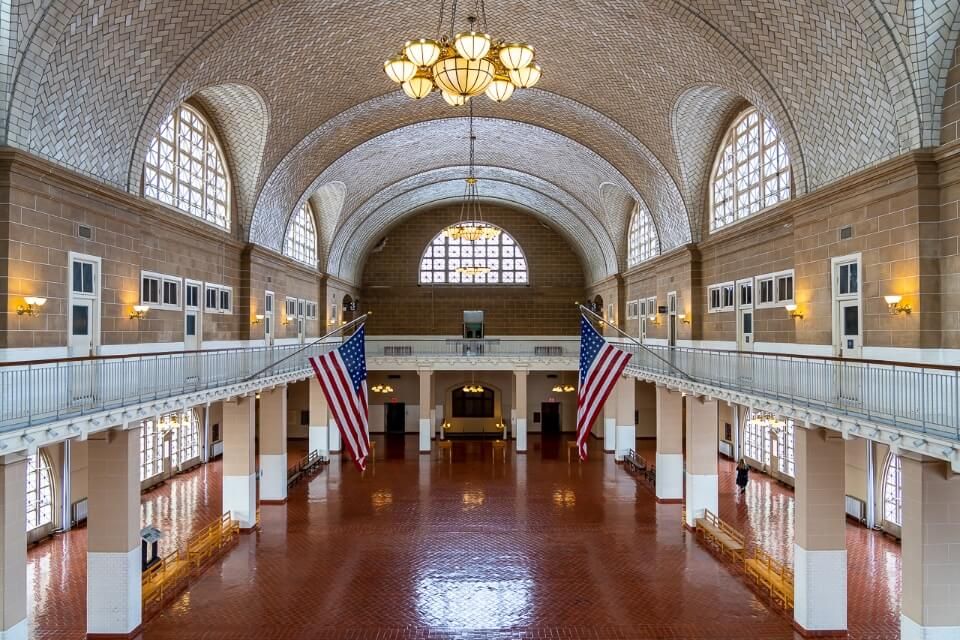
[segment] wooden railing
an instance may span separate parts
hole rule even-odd
[[[287,480],[288,487],[294,485],[302,478],[321,469],[323,465],[329,464],[329,458],[320,454],[318,451],[314,450],[304,457],[297,461],[295,465],[288,469]]]

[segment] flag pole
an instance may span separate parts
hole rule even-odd
[[[323,336],[318,338],[312,342],[304,345],[299,349],[249,376],[245,381],[249,381],[255,378],[279,364],[299,354],[305,350],[322,342],[338,333],[340,333],[355,325],[364,321],[371,313],[368,312],[353,320],[335,328]]]
[[[661,361],[671,368],[675,370],[682,376],[688,380],[694,381],[688,374],[675,365],[653,351],[637,339],[623,331],[615,324],[606,321],[603,317],[587,307],[577,302],[576,304],[581,311],[600,321],[602,326],[609,326],[632,343],[645,351],[655,358]]]

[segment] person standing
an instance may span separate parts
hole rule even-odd
[[[740,493],[744,495],[749,478],[749,468],[744,459],[742,457],[737,465],[737,471],[736,484],[740,489]]]

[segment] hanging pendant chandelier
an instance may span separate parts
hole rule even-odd
[[[407,41],[398,55],[384,62],[384,71],[390,80],[400,85],[408,97],[418,101],[430,94],[435,88],[439,88],[444,100],[452,106],[462,106],[472,97],[485,93],[492,100],[501,104],[510,98],[516,89],[531,88],[542,78],[542,69],[534,60],[534,48],[524,43],[497,41],[485,32],[486,24],[484,0],[474,0],[473,14],[467,17],[469,27],[467,31],[455,33],[457,14],[457,0],[452,2],[449,18],[449,33],[444,35],[444,0],[441,0],[437,39],[421,38]]]
[[[462,391],[466,393],[483,393],[486,389],[481,385],[477,384],[475,381],[475,373],[471,371],[471,382],[468,384],[466,384],[462,387]]]

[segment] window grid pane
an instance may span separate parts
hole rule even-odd
[[[529,283],[528,265],[524,254],[514,239],[502,229],[496,238],[474,242],[448,238],[442,231],[429,243],[421,259],[418,283],[423,284],[469,284],[482,285],[493,284],[524,285]],[[486,273],[473,275],[458,272],[457,267],[466,267],[470,266],[487,267],[491,270]]]
[[[652,221],[650,213],[642,203],[638,203],[631,217],[628,234],[628,266],[633,266],[649,259],[659,254],[659,245],[655,226]]]
[[[886,471],[884,478],[884,492],[883,496],[884,506],[884,520],[898,525],[902,525],[902,465],[900,457],[890,454],[888,461]]]
[[[306,202],[292,218],[288,226],[283,250],[284,254],[302,263],[315,267],[317,263],[317,233],[312,211]]]
[[[785,147],[777,129],[769,119],[761,117],[757,109],[751,107],[731,127],[724,141],[713,179],[713,208],[711,218],[711,230],[719,229],[791,197],[791,168]]]
[[[144,174],[144,195],[175,207],[183,211],[226,230],[230,229],[228,186],[225,165],[212,129],[198,113],[186,105],[182,105],[163,122],[146,155]]]
[[[26,530],[28,531],[48,524],[52,524],[53,514],[52,476],[46,456],[39,451],[27,458]]]

